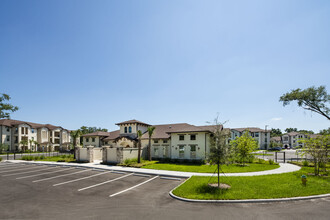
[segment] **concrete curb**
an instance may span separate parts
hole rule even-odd
[[[202,173],[186,172],[178,171],[158,170],[139,168],[124,167],[104,165],[99,164],[87,163],[74,163],[76,164],[71,163],[59,162],[61,163],[56,162],[38,161],[25,161],[17,160],[8,163],[24,163],[45,164],[49,164],[65,166],[88,167],[97,169],[110,170],[114,170],[123,172],[142,173],[140,174],[157,175],[168,176],[182,178],[188,178],[192,176],[213,176],[213,173]],[[226,173],[225,176],[253,176],[268,175],[285,173],[297,171],[301,169],[300,167],[295,165],[289,164],[280,164],[280,168],[275,169],[271,170],[239,173]],[[220,175],[223,176],[223,174]]]
[[[189,199],[177,196],[173,194],[173,191],[182,185],[187,181],[191,178],[189,178],[187,179],[179,185],[170,191],[169,194],[172,198],[182,201],[186,202],[199,203],[263,203],[282,202],[294,201],[303,200],[317,199],[321,198],[330,197],[330,193],[328,194],[314,195],[310,196],[298,197],[282,198],[268,199],[254,199],[234,200],[203,200]]]

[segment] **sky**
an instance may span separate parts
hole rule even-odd
[[[203,125],[214,120],[216,116],[230,128],[244,127],[279,128],[283,130],[288,127],[317,131],[330,127],[329,120],[322,116],[304,110],[293,103],[285,107],[278,101],[281,95],[294,89],[325,85],[330,93],[330,1],[280,0],[241,1],[145,0],[88,0],[28,0],[0,0],[0,93],[10,94],[12,104],[19,106],[20,110],[10,115],[13,119],[58,125],[68,129],[76,129],[82,126],[95,126],[113,130],[117,129],[116,123],[132,119],[136,119],[149,124],[187,123],[197,125]]]

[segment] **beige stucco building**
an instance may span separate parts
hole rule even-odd
[[[259,128],[253,127],[249,127],[245,128],[237,128],[231,129],[231,139],[233,140],[238,137],[243,136],[241,135],[245,132],[249,132],[249,135],[255,139],[258,143],[258,148],[261,149],[268,149],[270,145],[270,131],[268,130],[264,130]]]
[[[0,119],[0,143],[8,146],[10,151],[19,151],[25,148],[25,150],[40,151],[51,151],[63,149],[69,149],[71,142],[70,131],[61,127],[48,124],[41,124],[23,121],[14,120],[8,119]],[[26,140],[28,144],[27,143],[24,147],[21,143],[22,140]]]
[[[207,158],[210,152],[210,138],[216,126],[197,126],[185,123],[178,123],[176,124],[170,124],[152,125],[155,129],[151,138],[151,154],[153,158],[187,159],[188,160],[202,160]],[[149,141],[149,136],[147,130],[150,125],[137,120],[130,120],[125,122],[117,123],[120,129],[110,132],[96,132],[83,135],[83,147],[91,146],[98,147],[102,147],[107,146],[111,148],[116,148],[120,147],[125,148],[138,148],[138,142],[137,131],[141,130],[143,134],[141,138],[142,152],[142,156],[146,157]],[[258,141],[260,148],[267,147],[266,144],[269,144],[270,133],[254,127],[250,132]],[[232,139],[241,135],[247,128],[237,129],[232,130]],[[260,135],[256,135],[257,132]]]

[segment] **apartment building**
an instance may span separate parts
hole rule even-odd
[[[283,135],[282,136],[282,140],[283,148],[292,148],[303,147],[304,145],[305,144],[299,141],[303,139],[310,137],[307,135],[302,133],[296,132],[289,132],[291,133],[287,133]]]
[[[249,127],[245,128],[237,128],[231,129],[231,138],[232,140],[238,137],[243,136],[241,135],[245,132],[249,132],[249,135],[255,139],[258,143],[258,148],[261,149],[268,149],[270,145],[270,131],[269,131],[254,127]]]
[[[23,121],[7,119],[0,119],[0,143],[8,146],[10,151],[32,150],[33,151],[56,151],[62,149],[69,149],[71,141],[70,131],[59,126],[55,126],[50,124],[41,124]],[[28,144],[22,144],[21,140],[26,140]]]
[[[185,123],[178,123],[176,124],[169,124],[153,125],[155,129],[151,138],[151,154],[153,158],[162,158],[198,160],[202,159],[206,159],[210,152],[210,138],[216,128],[215,126],[197,126]],[[146,156],[149,142],[149,136],[147,130],[147,128],[152,125],[136,120],[130,120],[115,124],[119,126],[118,130],[110,132],[96,132],[83,135],[83,147],[91,146],[98,147],[107,146],[111,147],[138,148],[138,140],[137,131],[141,130],[143,134],[141,138],[142,151],[142,155]],[[243,128],[234,130],[226,129],[231,139],[241,136],[245,130],[251,129],[250,133],[254,138],[258,139],[259,146],[265,147],[269,146],[270,133],[260,129]]]

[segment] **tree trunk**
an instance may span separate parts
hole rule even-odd
[[[148,158],[150,162],[151,160],[151,139],[149,136],[148,150]]]
[[[141,142],[139,139],[138,148],[138,163],[141,163]]]

